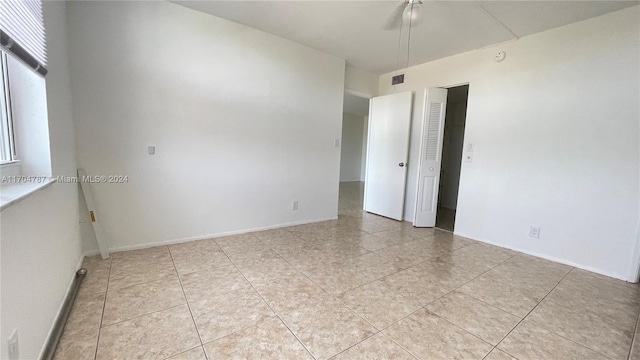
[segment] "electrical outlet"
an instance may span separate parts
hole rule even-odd
[[[293,200],[292,205],[292,210],[298,210],[298,202],[297,200]]]
[[[534,238],[539,238],[540,236],[540,228],[539,226],[531,225],[530,224],[529,237]]]
[[[8,339],[8,350],[9,360],[20,360],[19,341],[18,329],[14,329],[9,338]]]

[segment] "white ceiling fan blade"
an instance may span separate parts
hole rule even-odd
[[[390,14],[381,29],[388,30],[392,30],[397,29],[401,25],[402,15],[409,0],[404,0],[397,4],[396,6]]]

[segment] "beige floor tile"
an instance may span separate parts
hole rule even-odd
[[[483,359],[485,360],[518,360],[507,353],[499,349],[496,348],[490,352],[488,356]]]
[[[522,319],[480,301],[470,296],[456,291],[454,291],[426,306],[427,310],[447,320],[472,334],[493,345],[497,345],[517,324]]]
[[[374,328],[338,301],[333,300],[296,310],[282,316],[283,320],[296,336],[317,359],[326,359],[341,352],[375,333]]]
[[[601,355],[596,352],[564,338],[547,329],[536,326],[525,320],[516,327],[497,347],[519,359],[552,359],[563,360],[606,359],[606,357]]]
[[[586,299],[594,299],[608,306],[613,306],[615,302],[625,307],[640,308],[640,285],[625,282],[620,280],[609,278],[596,274],[573,268],[560,283],[556,289],[563,290],[568,294],[580,295],[575,297]]]
[[[258,239],[250,233],[246,234],[243,234],[227,236],[223,237],[215,238],[216,243],[227,253],[232,253],[241,252],[245,249],[255,248],[264,244]]]
[[[112,260],[112,265],[114,261],[115,262],[141,262],[148,261],[163,260],[169,258],[170,260],[170,255],[169,250],[167,246],[159,246],[155,247],[114,253],[111,254]]]
[[[101,325],[102,316],[105,300],[105,294],[101,293],[93,294],[79,294],[75,300],[65,326],[65,334],[72,334],[92,330],[99,329]]]
[[[476,274],[466,270],[447,263],[443,263],[435,261],[427,261],[413,267],[408,270],[417,274],[426,281],[436,283],[452,290],[468,282],[477,276]]]
[[[435,300],[453,289],[442,285],[436,281],[427,281],[416,273],[408,269],[386,277],[378,281],[386,287],[387,287],[408,299],[418,303],[421,307]]]
[[[142,315],[170,308],[182,304],[186,303],[184,295],[177,276],[174,277],[112,290],[107,293],[102,324],[104,326],[130,319]]]
[[[277,256],[273,258],[262,258],[235,264],[237,267],[247,280],[252,281],[260,279],[274,279],[293,275],[299,273],[298,269],[280,256]]]
[[[170,252],[177,271],[180,275],[202,270],[207,270],[223,266],[231,265],[231,262],[214,240],[210,239],[173,245],[169,246]]]
[[[633,294],[637,295],[640,291],[640,284],[627,282],[591,272],[584,270],[574,268],[566,277],[565,280],[579,282],[586,285],[589,284],[597,288],[610,289],[616,288],[619,286],[630,289],[629,294]],[[618,289],[613,291],[619,291]]]
[[[98,342],[99,328],[88,330],[72,333],[67,333],[66,329],[61,338],[54,355],[54,360],[86,359],[90,360],[94,359]]]
[[[112,257],[106,259],[102,259],[100,255],[95,255],[93,256],[88,256],[83,259],[82,267],[88,270],[109,270],[111,265]]]
[[[304,274],[325,290],[333,295],[337,295],[371,281],[366,275],[352,268],[345,267],[341,264],[332,263],[309,270],[303,271]]]
[[[311,305],[324,301],[332,296],[317,285],[304,275],[299,273],[292,275],[278,278],[255,280],[252,284],[269,305],[276,313],[280,314]]]
[[[396,263],[393,259],[389,259],[376,252],[370,253],[348,259],[340,260],[339,263],[343,268],[352,269],[361,274],[368,280],[375,280],[394,273],[401,271],[403,268]]]
[[[250,249],[238,250],[234,250],[234,252],[225,252],[231,261],[235,264],[257,261],[263,259],[275,258],[279,255],[264,243],[260,245]]]
[[[361,237],[356,238],[352,239],[360,246],[369,251],[375,251],[391,246],[398,244],[397,242],[392,239],[376,236],[373,234],[368,234]]]
[[[87,294],[106,293],[107,289],[112,258],[103,261],[99,255],[97,256],[85,257],[82,267],[87,269],[87,273],[82,282],[78,295]]]
[[[441,318],[425,310],[421,310],[399,321],[382,332],[418,358],[427,359],[482,359],[492,350],[492,346]]]
[[[463,254],[471,256],[483,258],[486,260],[497,263],[501,263],[509,259],[518,253],[511,250],[483,243],[476,242],[476,243],[469,245],[455,251],[459,254]]]
[[[447,253],[438,257],[436,260],[439,261],[448,263],[464,269],[479,275],[493,268],[499,264],[490,261],[483,258],[473,256],[468,253],[458,253],[454,251],[453,253]]]
[[[640,360],[640,338],[639,338],[637,333],[636,333],[634,342],[631,349],[629,357],[629,360]]]
[[[470,239],[455,235],[449,232],[439,231],[434,232],[434,241],[443,246],[447,247],[450,251],[454,251],[461,248],[478,242]]]
[[[163,359],[183,352],[200,345],[196,329],[187,306],[183,305],[108,326],[101,329],[97,353],[97,360],[135,359],[148,358],[154,358]]]
[[[195,348],[173,356],[167,359],[168,360],[207,360],[204,350],[202,346],[200,346]]]
[[[194,272],[180,276],[182,287],[188,301],[192,302],[210,297],[217,294],[223,294],[241,288],[250,289],[251,285],[247,281],[243,275],[232,265],[228,265],[208,270]]]
[[[523,318],[542,300],[543,296],[537,296],[529,291],[511,286],[511,285],[496,281],[480,276],[457,289],[457,290],[514,315]]]
[[[422,238],[429,237],[434,235],[440,231],[434,228],[420,228],[414,227],[412,223],[407,222],[403,222],[401,228],[404,233],[409,234],[415,237]]]
[[[533,325],[546,328],[563,337],[573,341],[614,359],[625,359],[631,346],[633,335],[633,327],[629,330],[625,331],[609,327],[595,314],[561,306],[554,302],[544,299],[533,311],[527,318],[528,322]]]
[[[415,360],[416,358],[403,349],[397,344],[381,333],[378,333],[332,358],[332,360],[367,360],[371,359],[390,360]]]
[[[399,245],[392,246],[376,251],[375,253],[386,258],[398,268],[404,270],[421,263],[433,259],[436,255],[428,255],[417,253],[412,249],[401,244]]]
[[[538,297],[545,297],[562,279],[566,272],[551,268],[547,269],[540,267],[527,266],[527,264],[509,263],[505,262],[495,267],[481,276],[491,280],[502,282],[521,289],[526,290],[530,293]]]
[[[277,360],[282,359],[313,359],[309,353],[288,329],[278,318],[274,318],[206,344],[204,347],[210,360],[219,359],[273,359]]]
[[[403,228],[396,228],[392,229],[375,233],[374,236],[379,238],[384,239],[390,242],[394,242],[398,244],[413,241],[420,237],[415,235],[411,232]]]
[[[633,332],[635,328],[635,320],[640,310],[640,304],[636,302],[636,298],[626,298],[622,295],[611,291],[600,291],[596,292],[588,291],[582,284],[574,283],[570,281],[562,281],[544,300],[570,309],[576,312],[584,314],[589,314],[600,319],[607,326],[622,331]]]
[[[419,309],[420,305],[406,298],[377,282],[373,282],[351,290],[341,294],[338,298],[348,306],[352,310],[377,328],[381,329],[388,326],[406,316]]]
[[[109,290],[126,287],[134,285],[163,279],[172,278],[177,274],[167,246],[160,247],[113,254],[113,258],[109,278]]]
[[[190,308],[203,344],[204,343],[217,339],[232,333],[257,324],[274,316],[272,311],[254,289],[245,289],[241,288],[230,292],[214,295],[202,300],[190,303]]]

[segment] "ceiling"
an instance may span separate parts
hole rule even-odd
[[[176,1],[178,4],[258,29],[345,59],[351,65],[378,74],[395,71],[398,61],[398,30],[388,31],[381,29],[388,15],[399,1],[237,1]],[[405,36],[400,53],[400,67],[410,66],[503,42],[640,4],[640,1],[560,1],[434,1],[424,0],[422,11],[423,21],[419,26],[412,28],[410,54],[407,61],[407,42]]]

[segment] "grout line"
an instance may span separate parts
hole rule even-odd
[[[192,311],[184,289],[180,275],[175,264],[175,262],[170,247],[166,246],[169,253],[179,283],[181,288],[184,299],[192,319],[193,324],[196,330],[196,333],[200,342],[200,346],[204,345],[203,341]],[[205,357],[207,356],[206,353],[203,347],[203,352],[205,352]]]
[[[96,341],[96,346],[94,354],[94,360],[97,359],[98,348],[99,346],[99,340],[101,335],[103,320],[104,322],[104,315],[106,307],[107,298],[111,272],[113,263],[113,258],[109,259],[109,268],[107,278],[107,284],[104,295],[105,296],[103,304],[102,312],[101,316],[100,323],[98,330],[98,335]]]
[[[631,344],[628,354],[627,359],[631,360],[631,356],[633,351],[634,345],[636,345],[636,344],[638,340],[638,328],[640,320],[640,311],[637,318],[636,324],[634,328],[634,333]]]
[[[570,269],[544,297],[516,324],[494,347],[491,351],[499,346],[517,327],[536,309],[555,289],[564,279],[571,271]],[[551,332],[552,332],[558,336],[560,336],[555,331],[551,330]],[[503,351],[505,350],[499,349]]]
[[[289,327],[276,311],[272,307],[269,303],[264,297],[246,277],[233,261],[228,255],[222,247],[218,244],[221,250],[228,258],[237,271],[241,274],[244,279],[261,298],[266,305],[267,305],[274,315],[289,331],[303,347],[311,356],[312,358],[317,359],[313,354],[307,347]],[[262,240],[253,235],[252,236],[277,254],[277,255],[288,263],[289,262],[285,259]],[[297,268],[295,269],[300,272]]]

